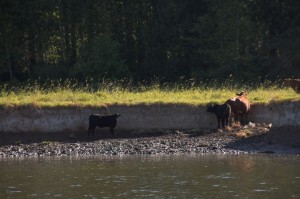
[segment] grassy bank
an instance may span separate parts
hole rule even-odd
[[[96,86],[87,85],[81,86],[73,84],[70,82],[65,82],[60,84],[50,84],[46,86],[37,84],[23,86],[11,87],[7,85],[2,85],[0,93],[0,106],[3,107],[30,106],[47,107],[66,106],[64,107],[73,106],[83,107],[90,106],[97,106],[113,104],[123,104],[127,105],[165,103],[175,104],[178,103],[182,104],[201,105],[209,103],[223,103],[228,99],[234,97],[235,93],[245,89],[245,87],[230,86],[226,85],[216,86],[204,86],[184,85],[162,86],[155,84],[148,86],[136,86],[124,85],[109,83],[103,84]],[[277,85],[262,85],[254,88],[250,87],[246,88],[251,103],[267,103],[271,101],[283,101],[300,99],[300,95],[295,93],[291,88],[284,88]]]

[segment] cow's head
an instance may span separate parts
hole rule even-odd
[[[116,119],[117,118],[121,116],[119,113],[115,113],[114,115]]]
[[[215,111],[215,105],[214,104],[210,104],[207,108],[207,112],[209,112],[214,113]]]
[[[246,96],[248,93],[244,91],[239,92],[241,93],[236,93],[237,96]]]

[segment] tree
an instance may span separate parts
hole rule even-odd
[[[117,42],[106,36],[105,36],[94,39],[94,41],[90,43],[82,50],[82,54],[80,62],[76,67],[75,72],[75,76],[83,80],[88,77],[96,79],[108,78],[113,79],[118,79],[123,78],[128,76],[128,68],[124,64],[124,62],[120,59],[119,54],[120,46]]]
[[[256,0],[251,2],[251,14],[252,19],[255,24],[255,29],[258,30],[256,34],[256,46],[255,50],[259,56],[261,67],[265,69],[265,73],[271,73],[271,76],[292,76],[299,77],[300,73],[297,69],[300,62],[300,56],[299,52],[300,46],[299,38],[300,24],[300,2],[296,0],[286,1],[282,0],[260,1]]]
[[[296,0],[208,0],[133,0],[129,1],[121,0],[61,0],[57,1],[45,0],[10,1],[2,0],[0,4],[0,82],[12,80],[24,81],[29,78],[60,78],[79,77],[84,80],[88,76],[111,78],[122,78],[126,74],[136,81],[151,80],[154,76],[163,81],[175,81],[185,78],[192,78],[200,81],[213,78],[222,81],[230,76],[239,79],[252,81],[259,76],[273,79],[290,76],[299,77],[300,72],[297,68],[300,62],[300,35],[300,2]],[[111,53],[109,58],[104,56],[104,51]]]

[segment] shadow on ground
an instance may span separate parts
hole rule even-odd
[[[0,146],[10,145],[27,144],[38,143],[47,141],[52,142],[61,142],[65,143],[78,142],[90,142],[100,140],[132,138],[132,139],[136,138],[149,137],[157,137],[167,135],[181,135],[185,137],[196,137],[205,135],[205,134],[214,131],[208,130],[186,130],[182,131],[178,130],[115,130],[115,135],[112,137],[109,132],[109,129],[96,129],[94,137],[88,137],[87,132],[53,132],[49,133],[31,132],[17,132],[19,133],[11,132],[0,132]]]

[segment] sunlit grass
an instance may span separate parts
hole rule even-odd
[[[235,97],[235,93],[245,89],[249,92],[248,97],[251,103],[267,103],[275,101],[300,100],[300,95],[296,93],[291,89],[282,87],[275,84],[266,86],[262,85],[254,88],[248,87],[236,86],[220,85],[222,86],[208,85],[184,85],[162,86],[158,84],[153,84],[149,86],[140,85],[138,86],[123,85],[116,83],[107,82],[94,85],[87,84],[83,85],[69,81],[61,83],[47,83],[47,85],[31,84],[13,87],[6,85],[2,85],[0,92],[0,107],[7,107],[28,106],[45,107],[93,107],[120,104],[125,105],[152,104],[178,104],[201,105],[205,105],[209,103],[223,103],[230,98]]]

